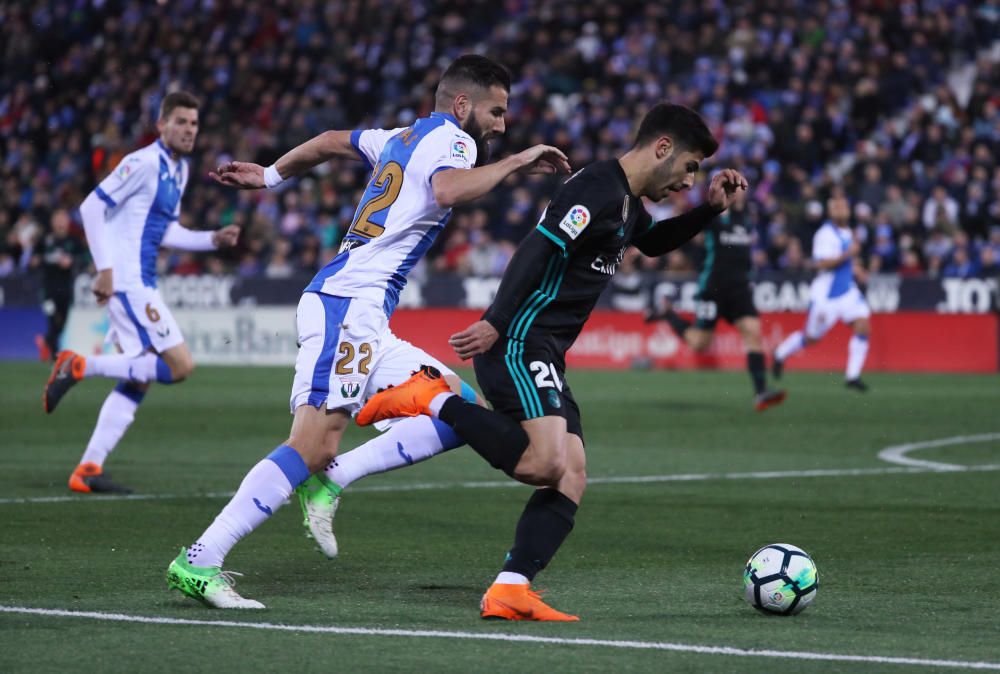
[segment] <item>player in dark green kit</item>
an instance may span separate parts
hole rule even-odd
[[[494,302],[481,319],[449,340],[461,359],[474,358],[477,380],[495,410],[465,404],[461,397],[452,397],[439,374],[426,368],[401,385],[373,396],[356,417],[362,426],[387,418],[426,414],[443,420],[490,464],[518,480],[538,487],[523,511],[503,570],[481,600],[481,617],[492,619],[574,621],[579,618],[548,607],[529,587],[534,575],[547,565],[570,532],[586,485],[584,442],[579,409],[564,378],[565,356],[630,245],[651,256],[664,254],[685,244],[731,204],[735,191],[748,189],[746,179],[733,169],[722,170],[711,180],[706,203],[677,217],[656,223],[642,206],[641,196],[657,201],[692,187],[702,161],[719,147],[698,113],[680,105],[658,104],[643,118],[633,148],[619,159],[597,162],[578,172],[558,189],[536,228],[524,238],[506,270]]]
[[[738,329],[743,339],[747,355],[747,367],[754,388],[754,403],[757,410],[761,411],[785,401],[786,392],[782,390],[769,390],[766,385],[766,366],[760,320],[753,301],[751,249],[753,238],[752,226],[747,222],[747,195],[742,191],[736,196],[731,208],[713,221],[705,228],[706,257],[699,278],[699,288],[695,306],[695,322],[688,321],[675,312],[670,301],[666,300],[647,320],[664,320],[695,352],[704,353],[710,346],[717,321],[721,317]]]

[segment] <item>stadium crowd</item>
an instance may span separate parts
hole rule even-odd
[[[494,156],[543,141],[564,148],[576,168],[624,152],[644,109],[663,98],[699,109],[723,143],[707,166],[728,165],[745,172],[753,185],[745,216],[757,233],[754,262],[758,269],[808,270],[811,235],[823,220],[826,197],[845,191],[872,271],[965,277],[1000,274],[1000,6],[998,0],[788,0],[579,3],[556,0],[352,0],[324,3],[313,0],[176,0],[169,2],[51,0],[0,5],[0,276],[21,273],[43,263],[38,251],[59,208],[72,210],[125,153],[154,140],[156,111],[164,93],[181,87],[201,97],[201,133],[192,159],[193,177],[182,205],[183,224],[197,229],[239,224],[245,234],[230,257],[163,252],[162,271],[280,277],[309,274],[333,255],[367,176],[360,163],[333,163],[276,191],[238,192],[218,187],[206,173],[229,157],[269,164],[289,148],[328,128],[404,126],[433,109],[433,84],[449,59],[467,51],[483,52],[507,64],[514,76],[506,137],[494,146]],[[519,177],[473,207],[457,209],[445,236],[440,237],[422,272],[432,269],[498,275],[550,196],[553,178]],[[694,272],[703,253],[697,242],[661,261],[631,256],[625,264],[681,273]],[[675,202],[649,206],[658,218],[698,203],[704,194],[696,190]]]

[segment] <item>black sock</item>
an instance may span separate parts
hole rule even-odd
[[[462,439],[467,443],[493,467],[501,470],[511,476],[529,444],[529,437],[519,423],[503,415],[467,401],[458,396],[452,396],[443,405],[438,416],[440,420],[451,426]]]
[[[750,374],[756,395],[762,393],[766,387],[766,368],[765,357],[763,353],[759,351],[752,351],[747,353],[747,368]]]
[[[683,318],[672,309],[670,309],[663,314],[663,318],[680,338],[684,340],[684,334],[687,329],[691,327],[692,323],[689,321]]]
[[[537,573],[545,568],[571,531],[574,525],[574,517],[578,507],[573,501],[555,489],[537,489],[529,500],[517,525],[514,544],[508,554],[502,570],[521,574],[532,580]]]

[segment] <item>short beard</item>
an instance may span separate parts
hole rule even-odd
[[[491,149],[489,139],[485,137],[482,129],[476,120],[474,114],[470,114],[464,125],[463,130],[473,138],[476,145],[477,153],[477,158],[475,163],[475,167],[479,167],[485,165],[489,162]]]

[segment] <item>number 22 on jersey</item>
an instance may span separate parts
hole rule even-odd
[[[359,207],[357,214],[348,232],[367,239],[376,238],[384,232],[384,226],[372,220],[373,217],[391,207],[398,197],[402,187],[403,179],[403,168],[399,163],[391,161],[384,164],[380,163],[375,167],[369,186],[381,189],[379,193],[373,195]]]

